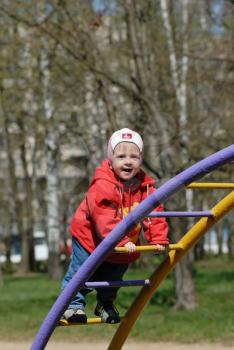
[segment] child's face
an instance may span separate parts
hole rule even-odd
[[[115,148],[113,153],[112,168],[122,181],[128,181],[130,180],[139,172],[141,163],[141,156],[139,148],[134,144],[129,142],[120,142]]]

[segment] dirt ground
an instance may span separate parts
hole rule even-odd
[[[132,342],[127,342],[123,349],[124,350],[159,350],[165,349],[168,350],[188,350],[186,349],[193,350],[234,350],[234,344],[225,345],[219,344],[203,344],[205,343],[197,344],[187,344],[165,343],[148,343],[140,342],[136,343]],[[46,350],[91,350],[95,349],[96,350],[104,350],[108,348],[108,343],[75,343],[49,342],[47,346],[46,345]],[[0,342],[0,350],[30,350],[31,343],[22,342],[18,343],[14,342]]]

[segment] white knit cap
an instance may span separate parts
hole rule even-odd
[[[123,129],[117,131],[113,133],[109,140],[108,145],[107,156],[109,160],[112,160],[114,150],[117,145],[122,142],[129,142],[134,143],[139,149],[141,154],[143,151],[143,141],[141,137],[138,133],[127,128],[123,128]]]

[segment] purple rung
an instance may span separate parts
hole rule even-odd
[[[146,216],[149,217],[213,217],[213,215],[211,211],[193,211],[189,212],[183,211],[161,211],[159,212],[152,212]]]
[[[120,222],[98,246],[76,273],[56,300],[42,324],[35,338],[31,347],[31,350],[39,350],[44,349],[51,335],[64,311],[78,291],[92,275],[109,254],[117,246],[119,242],[127,233],[130,230],[145,217],[156,207],[161,203],[162,203],[175,193],[192,182],[197,180],[206,174],[228,162],[234,159],[234,143],[216,153],[211,155],[195,164],[169,180],[149,196],[142,202]]]
[[[124,287],[137,286],[141,286],[150,285],[150,283],[149,279],[145,279],[147,280],[137,280],[119,281],[107,281],[91,282],[87,282],[85,283],[85,287],[94,288],[100,288],[107,287],[105,288],[112,287]]]

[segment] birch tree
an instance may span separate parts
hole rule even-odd
[[[23,107],[24,97],[19,88],[21,82],[25,82],[20,72],[16,75],[16,64],[22,68],[24,58],[21,54],[18,46],[10,45],[12,56],[9,62],[5,61],[6,66],[10,67],[13,73],[4,78],[2,83],[3,87],[2,95],[3,123],[3,136],[5,140],[5,150],[7,157],[8,179],[7,184],[11,222],[6,239],[10,242],[13,230],[20,236],[22,245],[22,255],[20,267],[21,274],[29,271],[29,254],[28,237],[31,233],[30,224],[31,211],[28,206],[25,206],[22,199],[22,192],[23,192],[26,199],[25,202],[28,203],[29,197],[27,196],[29,187],[27,172],[27,162],[25,156],[25,133],[23,129]],[[14,23],[10,23],[7,39],[21,43],[20,26]],[[20,187],[18,177],[20,167],[23,172],[26,171],[25,182]],[[12,105],[6,102],[8,99],[13,102]],[[17,94],[12,90],[18,88]],[[5,49],[5,55],[9,54]],[[22,191],[22,187],[26,190]]]
[[[43,111],[44,109],[45,121],[47,126],[47,130],[45,142],[46,150],[47,176],[47,230],[48,240],[49,256],[48,267],[49,277],[53,279],[60,279],[62,274],[60,259],[60,225],[58,188],[59,184],[58,164],[57,160],[59,149],[59,137],[58,128],[56,124],[56,120],[54,117],[55,110],[51,94],[51,86],[50,76],[48,48],[47,44],[44,39],[41,53],[40,64],[42,75]]]
[[[188,162],[188,140],[189,138],[187,125],[188,123],[187,90],[187,75],[189,62],[188,59],[188,0],[183,0],[180,2],[181,10],[181,19],[180,23],[181,31],[181,50],[180,59],[177,58],[175,46],[173,39],[172,27],[168,9],[167,0],[161,0],[160,2],[163,21],[166,34],[170,65],[172,82],[175,92],[176,99],[179,107],[179,136],[181,144],[183,144],[182,151],[183,158],[182,159],[185,166]],[[179,308],[184,306],[187,308],[194,308],[196,305],[196,300],[194,287],[192,282],[192,278],[190,268],[189,256],[185,257],[176,267],[176,282],[177,302],[176,307]],[[193,191],[188,189],[186,192],[186,202],[188,211],[193,211]],[[188,227],[193,225],[191,219]],[[179,239],[180,235],[177,235],[177,240]]]

